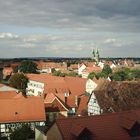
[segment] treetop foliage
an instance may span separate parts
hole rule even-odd
[[[110,77],[112,80],[116,81],[120,81],[131,80],[140,79],[140,70],[138,69],[134,69],[132,70],[128,68],[122,68],[115,72],[112,72],[111,68],[108,67],[110,66],[105,65],[105,66],[102,71],[102,72],[99,73],[91,72],[88,76],[89,79],[93,79],[95,76],[98,80],[100,77],[108,78],[106,77]]]
[[[37,73],[37,64],[31,61],[27,60],[23,61],[22,60],[20,67],[19,66],[19,71],[25,73]]]
[[[22,73],[14,73],[16,74],[12,75],[9,81],[9,85],[20,90],[24,92],[27,86],[28,80],[28,78]]]
[[[30,126],[26,124],[22,124],[22,126],[20,127],[15,128],[17,129],[11,130],[10,140],[28,140],[26,139],[31,138],[35,135],[34,134],[33,130],[31,130]]]

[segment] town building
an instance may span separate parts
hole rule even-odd
[[[86,63],[86,62],[78,65],[78,74],[82,76],[82,78],[88,78],[88,75],[92,72],[93,72],[97,73],[102,71],[102,68],[96,65],[95,62],[90,62]]]
[[[139,132],[140,126],[140,122],[139,124],[140,118],[140,109],[136,110],[134,110],[121,112],[115,113],[108,113],[101,115],[90,116],[82,117],[77,117],[65,118],[57,119],[55,123],[48,127],[37,127],[36,130],[35,136],[35,140],[139,140],[140,138],[140,130]]]
[[[87,109],[87,102],[90,96],[90,94],[87,94],[86,89],[86,82],[87,80],[82,78],[76,77],[67,77],[69,76],[63,77],[53,76],[45,74],[28,74],[27,76],[29,79],[29,81],[27,89],[27,95],[30,96],[41,96],[44,100],[45,108],[48,118],[54,118],[60,114],[65,116],[72,115],[81,115],[84,109]],[[83,104],[84,106],[80,105]],[[54,119],[49,119],[52,120]]]
[[[140,101],[139,103],[140,97],[140,85],[139,81],[129,81],[119,82],[104,80],[106,81],[101,81],[96,88],[92,93],[88,103],[88,114],[90,115],[94,115],[103,113],[108,112],[116,112],[123,111],[127,110],[136,109],[140,107]]]
[[[3,78],[4,79],[8,78],[12,75],[13,71],[13,68],[11,67],[4,67],[3,70],[3,74],[2,72]]]
[[[23,124],[29,124],[33,130],[35,127],[36,126],[40,126],[45,125],[46,118],[45,113],[44,104],[42,99],[38,97],[25,97],[21,94],[23,93],[18,93],[14,91],[0,91],[0,111],[1,109],[0,118],[0,130],[1,136],[5,136],[9,137],[10,131],[10,129],[16,129],[14,128],[19,127]]]
[[[54,68],[57,72],[59,70],[63,72],[63,71],[67,71],[67,63],[66,62],[56,63],[58,62],[44,61],[34,61],[37,65],[38,71],[41,73],[52,73],[52,71]]]

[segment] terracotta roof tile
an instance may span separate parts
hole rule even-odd
[[[76,132],[77,132],[77,136],[82,130],[82,129],[86,128],[93,134],[92,137],[93,140],[131,140],[131,138],[128,133],[121,125],[120,119],[122,115],[128,117],[126,116],[130,115],[136,111],[127,111],[129,112],[112,113],[108,113],[108,114],[84,117],[77,117],[60,119],[56,120],[56,123],[63,136],[63,140],[72,140],[72,133],[73,133]],[[135,112],[140,116],[140,110],[139,110]],[[74,130],[74,132],[73,132],[72,127]],[[133,124],[135,122],[134,120]]]
[[[0,111],[1,109],[0,118],[0,123],[16,122],[20,122],[37,121],[45,121],[45,113],[43,100],[41,98],[33,97],[26,98],[28,97],[24,98],[20,98],[4,99],[0,99]]]
[[[53,93],[48,93],[50,94],[47,94],[44,100],[45,105],[47,103],[52,103],[56,97]]]
[[[107,81],[104,83],[103,81],[99,87],[98,85],[94,92],[95,95],[100,106],[103,110],[105,112],[111,111],[111,110],[116,112],[117,111],[123,111],[127,110],[136,109],[140,107],[140,101],[139,103],[140,97],[140,83],[138,82],[132,82],[134,81],[128,82],[111,82]]]
[[[86,79],[84,79],[77,77],[67,77],[69,76],[64,77],[50,76],[51,75],[42,74],[38,75],[31,74],[27,75],[29,78],[31,80],[42,82],[46,83],[45,84],[44,94],[47,94],[46,98],[45,99],[45,103],[48,95],[48,99],[53,98],[54,98],[54,95],[58,97],[62,102],[62,103],[66,105],[67,106],[71,107],[75,107],[75,96],[78,96],[84,93],[85,92],[86,84]],[[69,96],[67,98],[67,103],[65,104],[65,98],[64,94],[66,93],[69,93]]]
[[[26,75],[29,79],[30,80],[36,81],[40,82],[45,83],[57,81],[58,82],[63,82],[64,80],[64,78],[62,77],[56,76],[52,76],[48,74],[28,74]]]
[[[82,115],[82,111],[87,109],[88,99],[89,101],[90,96],[86,96],[84,95],[80,97],[79,105],[78,108],[77,113]]]
[[[15,97],[16,95],[17,97],[17,92],[15,91],[0,91],[0,99],[10,99]]]
[[[92,66],[94,67],[86,67],[85,71],[84,69],[83,72],[83,73],[87,73],[96,72],[101,72],[103,70],[101,68],[97,66]]]

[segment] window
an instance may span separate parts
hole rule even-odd
[[[94,99],[94,103],[96,103],[96,99]]]
[[[92,140],[92,134],[86,127],[80,134],[77,138],[77,140]]]
[[[135,139],[136,138],[140,137],[140,125],[137,121],[130,130],[128,130],[129,135],[133,138]]]

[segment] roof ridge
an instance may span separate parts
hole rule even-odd
[[[105,113],[98,115],[84,116],[79,116],[67,117],[68,120],[69,119],[80,119],[78,118],[83,119],[87,118],[98,117],[107,116],[120,115],[118,116],[128,113],[133,113],[131,112],[136,113],[135,111],[140,110],[140,109],[136,109],[134,110],[130,110],[118,112]],[[66,118],[60,118],[55,121],[59,120],[57,121],[61,120],[65,120]]]

